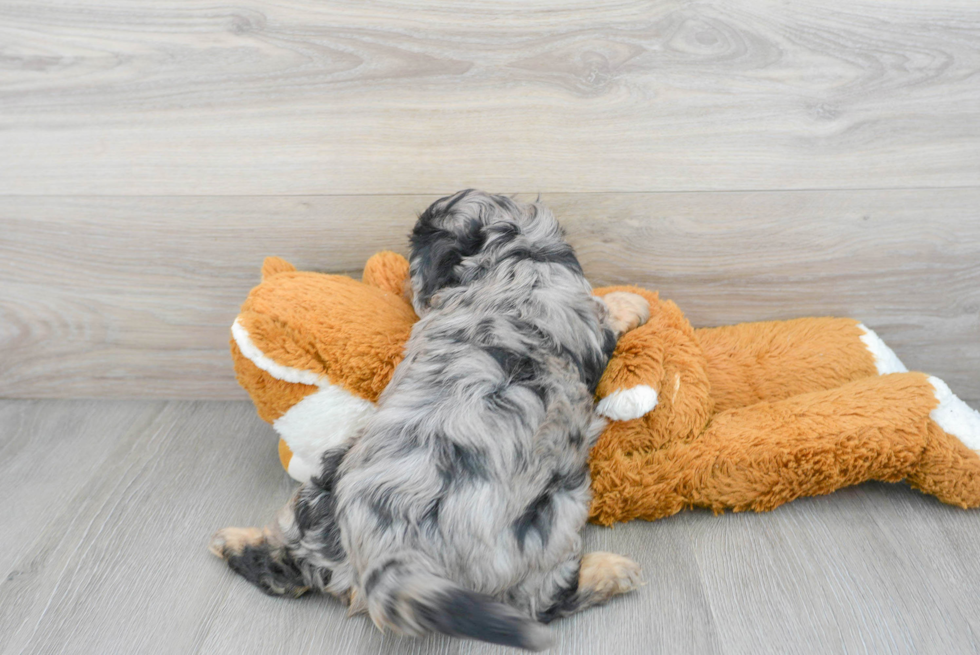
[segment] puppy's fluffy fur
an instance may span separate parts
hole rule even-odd
[[[413,635],[432,631],[532,649],[546,648],[550,638],[544,623],[635,587],[640,569],[628,559],[600,552],[581,557],[581,534],[590,500],[587,455],[604,424],[593,412],[593,392],[621,332],[645,320],[646,302],[627,293],[608,305],[593,298],[576,257],[551,213],[538,204],[524,205],[507,198],[468,191],[437,201],[421,215],[412,234],[411,273],[414,306],[420,318],[406,347],[406,356],[379,401],[377,413],[349,444],[326,453],[318,476],[303,486],[268,528],[220,530],[212,539],[211,550],[267,593],[298,595],[311,588],[341,596],[357,611],[366,610],[377,625]]]

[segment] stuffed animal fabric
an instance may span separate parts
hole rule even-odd
[[[938,378],[908,372],[897,357],[870,329],[849,318],[813,318],[694,329],[675,304],[637,287],[605,287],[594,292],[633,291],[650,301],[651,320],[622,337],[597,389],[597,410],[611,420],[591,455],[593,500],[590,520],[605,525],[633,519],[655,520],[694,506],[716,511],[769,510],[801,496],[820,495],[868,480],[902,481],[945,502],[966,508],[980,506],[980,414],[964,403]],[[268,258],[262,268],[262,283],[252,290],[232,328],[231,348],[238,381],[248,391],[260,415],[280,433],[279,455],[290,476],[303,482],[317,471],[320,454],[350,438],[375,410],[375,402],[389,381],[417,317],[404,295],[409,263],[398,254],[383,251],[368,260],[361,283],[348,277],[299,271],[279,258]]]

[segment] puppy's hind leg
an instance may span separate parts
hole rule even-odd
[[[553,591],[547,605],[538,613],[537,620],[547,623],[557,618],[568,615],[605,602],[614,596],[632,591],[641,584],[641,569],[637,563],[625,557],[605,552],[591,552],[581,558],[576,575],[570,576]]]
[[[293,506],[295,498],[280,511],[275,521],[265,528],[250,527],[246,528],[229,527],[219,530],[210,538],[209,549],[213,554],[226,561],[230,567],[268,595],[299,597],[310,588],[305,582],[301,568],[290,552],[283,530],[283,522],[288,526],[294,525]]]

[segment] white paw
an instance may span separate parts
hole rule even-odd
[[[930,414],[930,418],[947,433],[956,437],[972,450],[980,452],[980,412],[972,408],[954,394],[946,384],[941,379],[931,376],[927,378],[934,388],[939,405]]]
[[[658,400],[657,391],[648,385],[639,385],[628,389],[618,390],[601,399],[596,407],[596,412],[615,421],[624,421],[634,419],[645,415],[656,407]]]

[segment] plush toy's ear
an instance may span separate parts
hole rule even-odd
[[[409,261],[401,255],[390,251],[382,251],[374,255],[367,261],[362,278],[362,282],[389,292],[401,297],[406,297],[406,291],[408,287],[409,269]]]
[[[264,260],[261,271],[262,281],[266,280],[274,275],[285,272],[292,272],[296,271],[295,266],[278,257],[270,256]]]

